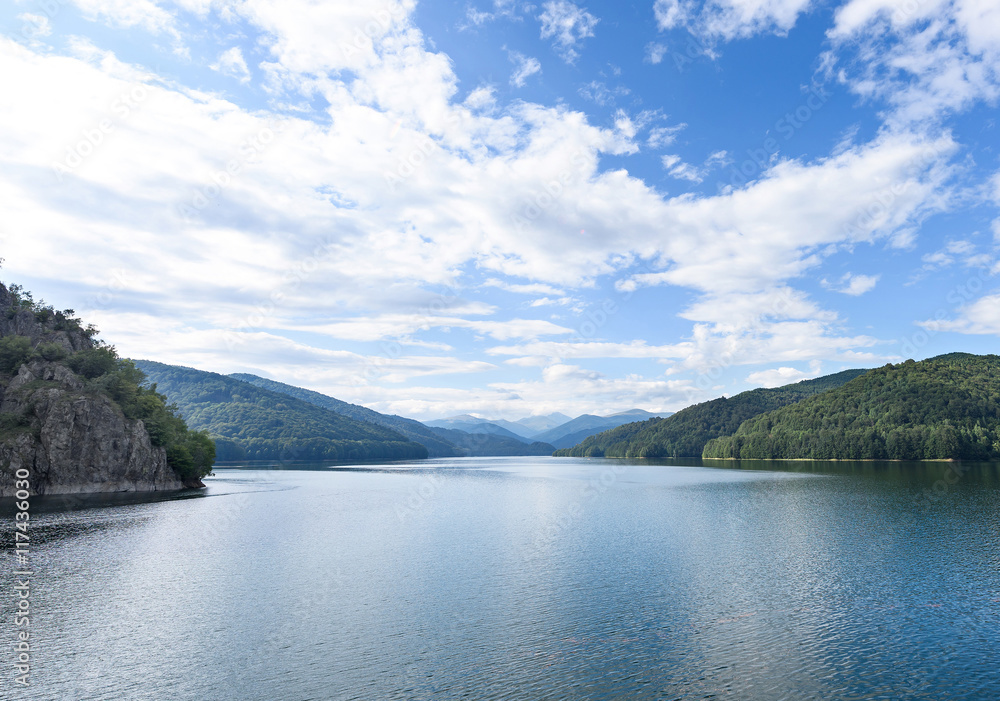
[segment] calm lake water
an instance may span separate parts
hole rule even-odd
[[[439,459],[377,468],[293,470],[219,469],[199,496],[158,501],[33,499],[32,686],[29,694],[13,689],[12,597],[4,594],[1,696],[6,699],[293,699],[1000,699],[1000,479],[996,465],[813,463],[743,463],[740,469],[701,466],[700,461],[643,462],[540,458]],[[10,592],[12,520],[9,502],[4,506],[4,592]]]

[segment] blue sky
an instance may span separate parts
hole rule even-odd
[[[596,2],[498,0],[358,3],[288,0],[20,0],[0,8],[0,177],[2,278],[95,322],[123,354],[222,372],[252,372],[386,411],[426,419],[466,412],[507,419],[550,412],[607,414],[633,407],[667,412],[726,393],[951,351],[994,352],[1000,328],[1000,166],[995,118],[1000,85],[1000,10],[992,0],[755,0]]]

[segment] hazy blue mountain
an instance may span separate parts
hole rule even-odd
[[[569,448],[590,436],[630,423],[654,418],[670,416],[669,411],[662,414],[655,414],[639,409],[635,409],[607,416],[600,416],[584,414],[553,428],[536,435],[534,439],[550,443],[559,448]]]
[[[556,412],[551,414],[526,417],[518,420],[515,423],[525,427],[535,435],[556,427],[572,419],[573,418],[562,413]]]
[[[428,427],[452,429],[475,434],[488,434],[513,438],[522,442],[529,443],[533,442],[532,432],[524,427],[504,420],[492,421],[468,415],[460,415],[444,419],[440,419],[423,422]],[[508,427],[515,427],[516,431]]]
[[[431,426],[431,430],[450,442],[468,451],[468,456],[547,455],[551,455],[555,449],[551,444],[540,442],[533,442],[529,443],[519,437],[513,436],[506,436],[487,432],[471,433],[459,430]]]

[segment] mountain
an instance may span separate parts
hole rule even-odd
[[[901,460],[944,459],[992,460],[1000,457],[1000,356],[954,353],[916,362],[912,360],[875,369],[840,387],[747,420],[731,435],[710,440],[704,450],[705,458],[774,459],[897,459]]]
[[[525,455],[551,455],[555,449],[551,444],[540,442],[528,443],[518,437],[507,436],[486,432],[471,433],[459,430],[440,427],[430,427],[433,431],[443,438],[467,451],[468,456],[502,456]]]
[[[612,429],[621,425],[661,416],[667,416],[671,414],[658,415],[639,409],[634,409],[629,411],[606,416],[600,416],[585,414],[535,436],[536,440],[548,442],[561,449],[572,447],[590,436]]]
[[[219,374],[144,360],[135,360],[136,364],[168,399],[176,404],[180,412],[191,426],[207,430],[215,437],[220,461],[245,460],[312,460],[349,461],[419,459],[428,457],[426,448],[383,426],[357,420],[293,397]]]
[[[36,300],[18,285],[0,286],[0,496],[13,496],[26,470],[32,494],[171,490],[204,486],[199,479],[210,472],[216,449],[206,434],[190,431],[182,420],[168,407],[162,395],[143,386],[144,377],[129,361],[119,358],[114,348],[95,341],[97,329],[90,325],[84,328],[72,309],[59,311]]]
[[[531,437],[533,432],[523,426],[504,420],[488,420],[469,415],[459,415],[453,417],[423,422],[427,427],[452,429],[474,434],[488,434],[510,438],[526,443],[532,442]]]
[[[734,433],[743,421],[752,417],[799,401],[807,397],[839,387],[869,371],[862,369],[854,369],[777,388],[749,390],[729,398],[724,397],[690,406],[666,418],[656,418],[634,423],[629,423],[590,437],[574,447],[557,451],[556,455],[586,457],[699,457],[710,439]]]
[[[473,432],[429,426],[414,420],[394,415],[385,415],[362,406],[352,404],[309,390],[262,378],[255,375],[236,373],[229,377],[293,397],[350,417],[387,427],[426,447],[430,457],[521,455],[548,455],[555,449],[551,445],[530,443],[515,435],[509,435],[505,429],[485,420],[469,415],[464,415],[446,420],[478,429]]]
[[[548,415],[539,415],[527,417],[517,420],[515,423],[520,425],[532,432],[531,435],[535,435],[553,428],[571,420],[571,417],[561,413],[556,412]]]
[[[290,396],[359,421],[363,421],[382,426],[397,432],[410,440],[424,445],[427,449],[429,457],[449,457],[465,455],[465,451],[436,434],[429,428],[420,422],[399,416],[382,414],[371,409],[350,403],[310,390],[263,378],[253,374],[235,373],[227,376],[264,389]]]

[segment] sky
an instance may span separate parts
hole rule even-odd
[[[121,354],[222,373],[251,372],[383,411],[425,420],[462,413],[509,419],[552,412],[609,414],[633,408],[662,412],[743,390],[955,351],[995,353],[1000,332],[1000,140],[995,118],[1000,85],[1000,6],[993,0],[643,0],[639,2],[452,0],[14,0],[0,6],[0,278],[96,325]]]

